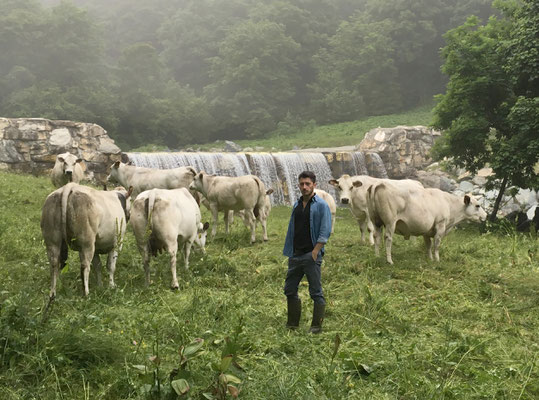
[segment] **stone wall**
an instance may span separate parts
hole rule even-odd
[[[393,128],[377,128],[373,129],[366,134],[359,146],[359,151],[378,153],[385,165],[389,178],[396,179],[408,178],[416,175],[416,171],[421,170],[428,166],[432,161],[430,154],[430,150],[436,139],[440,137],[441,133],[432,129],[422,126],[398,126]]]
[[[96,124],[36,118],[20,118],[14,119],[0,118],[0,169],[10,169],[38,175],[48,173],[54,165],[57,154],[69,152],[83,159],[87,179],[92,179],[98,182],[103,182],[106,178],[107,170],[114,161],[120,160],[121,150],[114,143],[103,128]]]

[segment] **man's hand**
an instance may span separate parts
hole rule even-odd
[[[312,252],[312,257],[314,261],[316,261],[319,253],[321,250],[323,246],[323,243],[316,243]]]

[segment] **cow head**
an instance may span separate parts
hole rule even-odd
[[[193,180],[189,186],[189,189],[197,191],[205,195],[204,186],[204,177],[208,175],[203,171],[202,171],[195,175]]]
[[[68,182],[72,182],[73,176],[74,171],[77,165],[81,163],[83,160],[69,153],[65,153],[57,156],[57,163],[60,163],[62,167],[62,171],[63,175],[67,178]]]
[[[205,247],[207,235],[207,233],[209,226],[209,222],[205,222],[204,224],[200,223],[198,225],[198,231],[195,240],[196,245],[201,249],[204,254],[205,252]]]
[[[125,216],[126,220],[126,223],[129,222],[130,216],[131,201],[128,200],[133,192],[133,187],[131,186],[127,191],[122,187],[116,187],[114,190],[116,193],[124,211]]]
[[[120,183],[119,180],[119,174],[120,168],[127,164],[125,164],[120,161],[117,161],[111,166],[110,173],[107,178],[107,181],[114,183]]]
[[[476,222],[480,222],[485,221],[487,217],[487,213],[485,211],[478,202],[477,200],[469,195],[464,195],[464,203],[465,211],[464,209],[466,219],[471,220]]]
[[[352,189],[362,186],[362,182],[358,179],[354,179],[348,175],[344,174],[337,180],[333,179],[328,182],[338,190],[340,199],[342,204],[350,204],[352,197]]]

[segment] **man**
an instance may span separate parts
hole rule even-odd
[[[299,187],[302,195],[294,205],[284,245],[283,254],[289,258],[287,275],[285,281],[284,292],[287,297],[288,313],[287,328],[294,329],[298,327],[301,314],[301,301],[298,295],[298,287],[303,276],[307,275],[310,296],[314,302],[313,316],[310,333],[320,333],[325,312],[325,301],[321,284],[321,265],[324,252],[324,245],[329,238],[331,231],[331,214],[327,203],[321,198],[315,195],[316,177],[312,171],[304,171],[299,176]]]

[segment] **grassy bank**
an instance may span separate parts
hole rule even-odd
[[[358,145],[369,130],[378,127],[390,128],[400,125],[429,125],[432,121],[432,104],[401,113],[388,115],[369,117],[356,121],[319,126],[309,125],[299,128],[289,126],[271,133],[265,138],[249,140],[233,140],[243,148],[248,147],[254,148],[259,147],[266,151],[281,151],[290,150],[294,148],[333,147],[353,145]],[[223,147],[222,141],[186,146],[203,151]],[[147,145],[131,150],[145,152],[168,150],[161,146]]]
[[[45,320],[43,314],[50,284],[47,261],[39,227],[41,205],[52,187],[47,179],[0,172],[0,399],[143,399],[158,396],[154,377],[159,377],[161,398],[176,398],[169,388],[169,382],[183,376],[191,388],[182,398],[201,399],[217,387],[223,352],[236,358],[227,371],[241,380],[239,399],[531,399],[539,398],[539,310],[539,269],[537,239],[513,232],[480,234],[477,226],[468,226],[451,233],[442,244],[441,263],[432,263],[425,258],[422,240],[394,239],[394,267],[375,257],[371,248],[358,243],[359,229],[347,209],[339,209],[335,232],[330,241],[323,266],[323,283],[328,304],[323,334],[316,336],[307,334],[312,305],[305,282],[300,288],[304,306],[300,331],[285,331],[286,306],[282,288],[287,263],[281,253],[290,207],[275,207],[269,221],[269,242],[249,245],[247,232],[237,220],[229,237],[220,232],[207,246],[207,254],[193,253],[189,272],[179,269],[180,291],[171,292],[168,259],[164,254],[153,261],[151,288],[145,289],[141,260],[130,232],[119,259],[116,273],[117,289],[98,288],[92,275],[89,299],[81,298],[78,255],[71,252],[67,268],[60,276],[57,299]],[[205,339],[201,347],[182,364],[178,350],[198,338]]]

